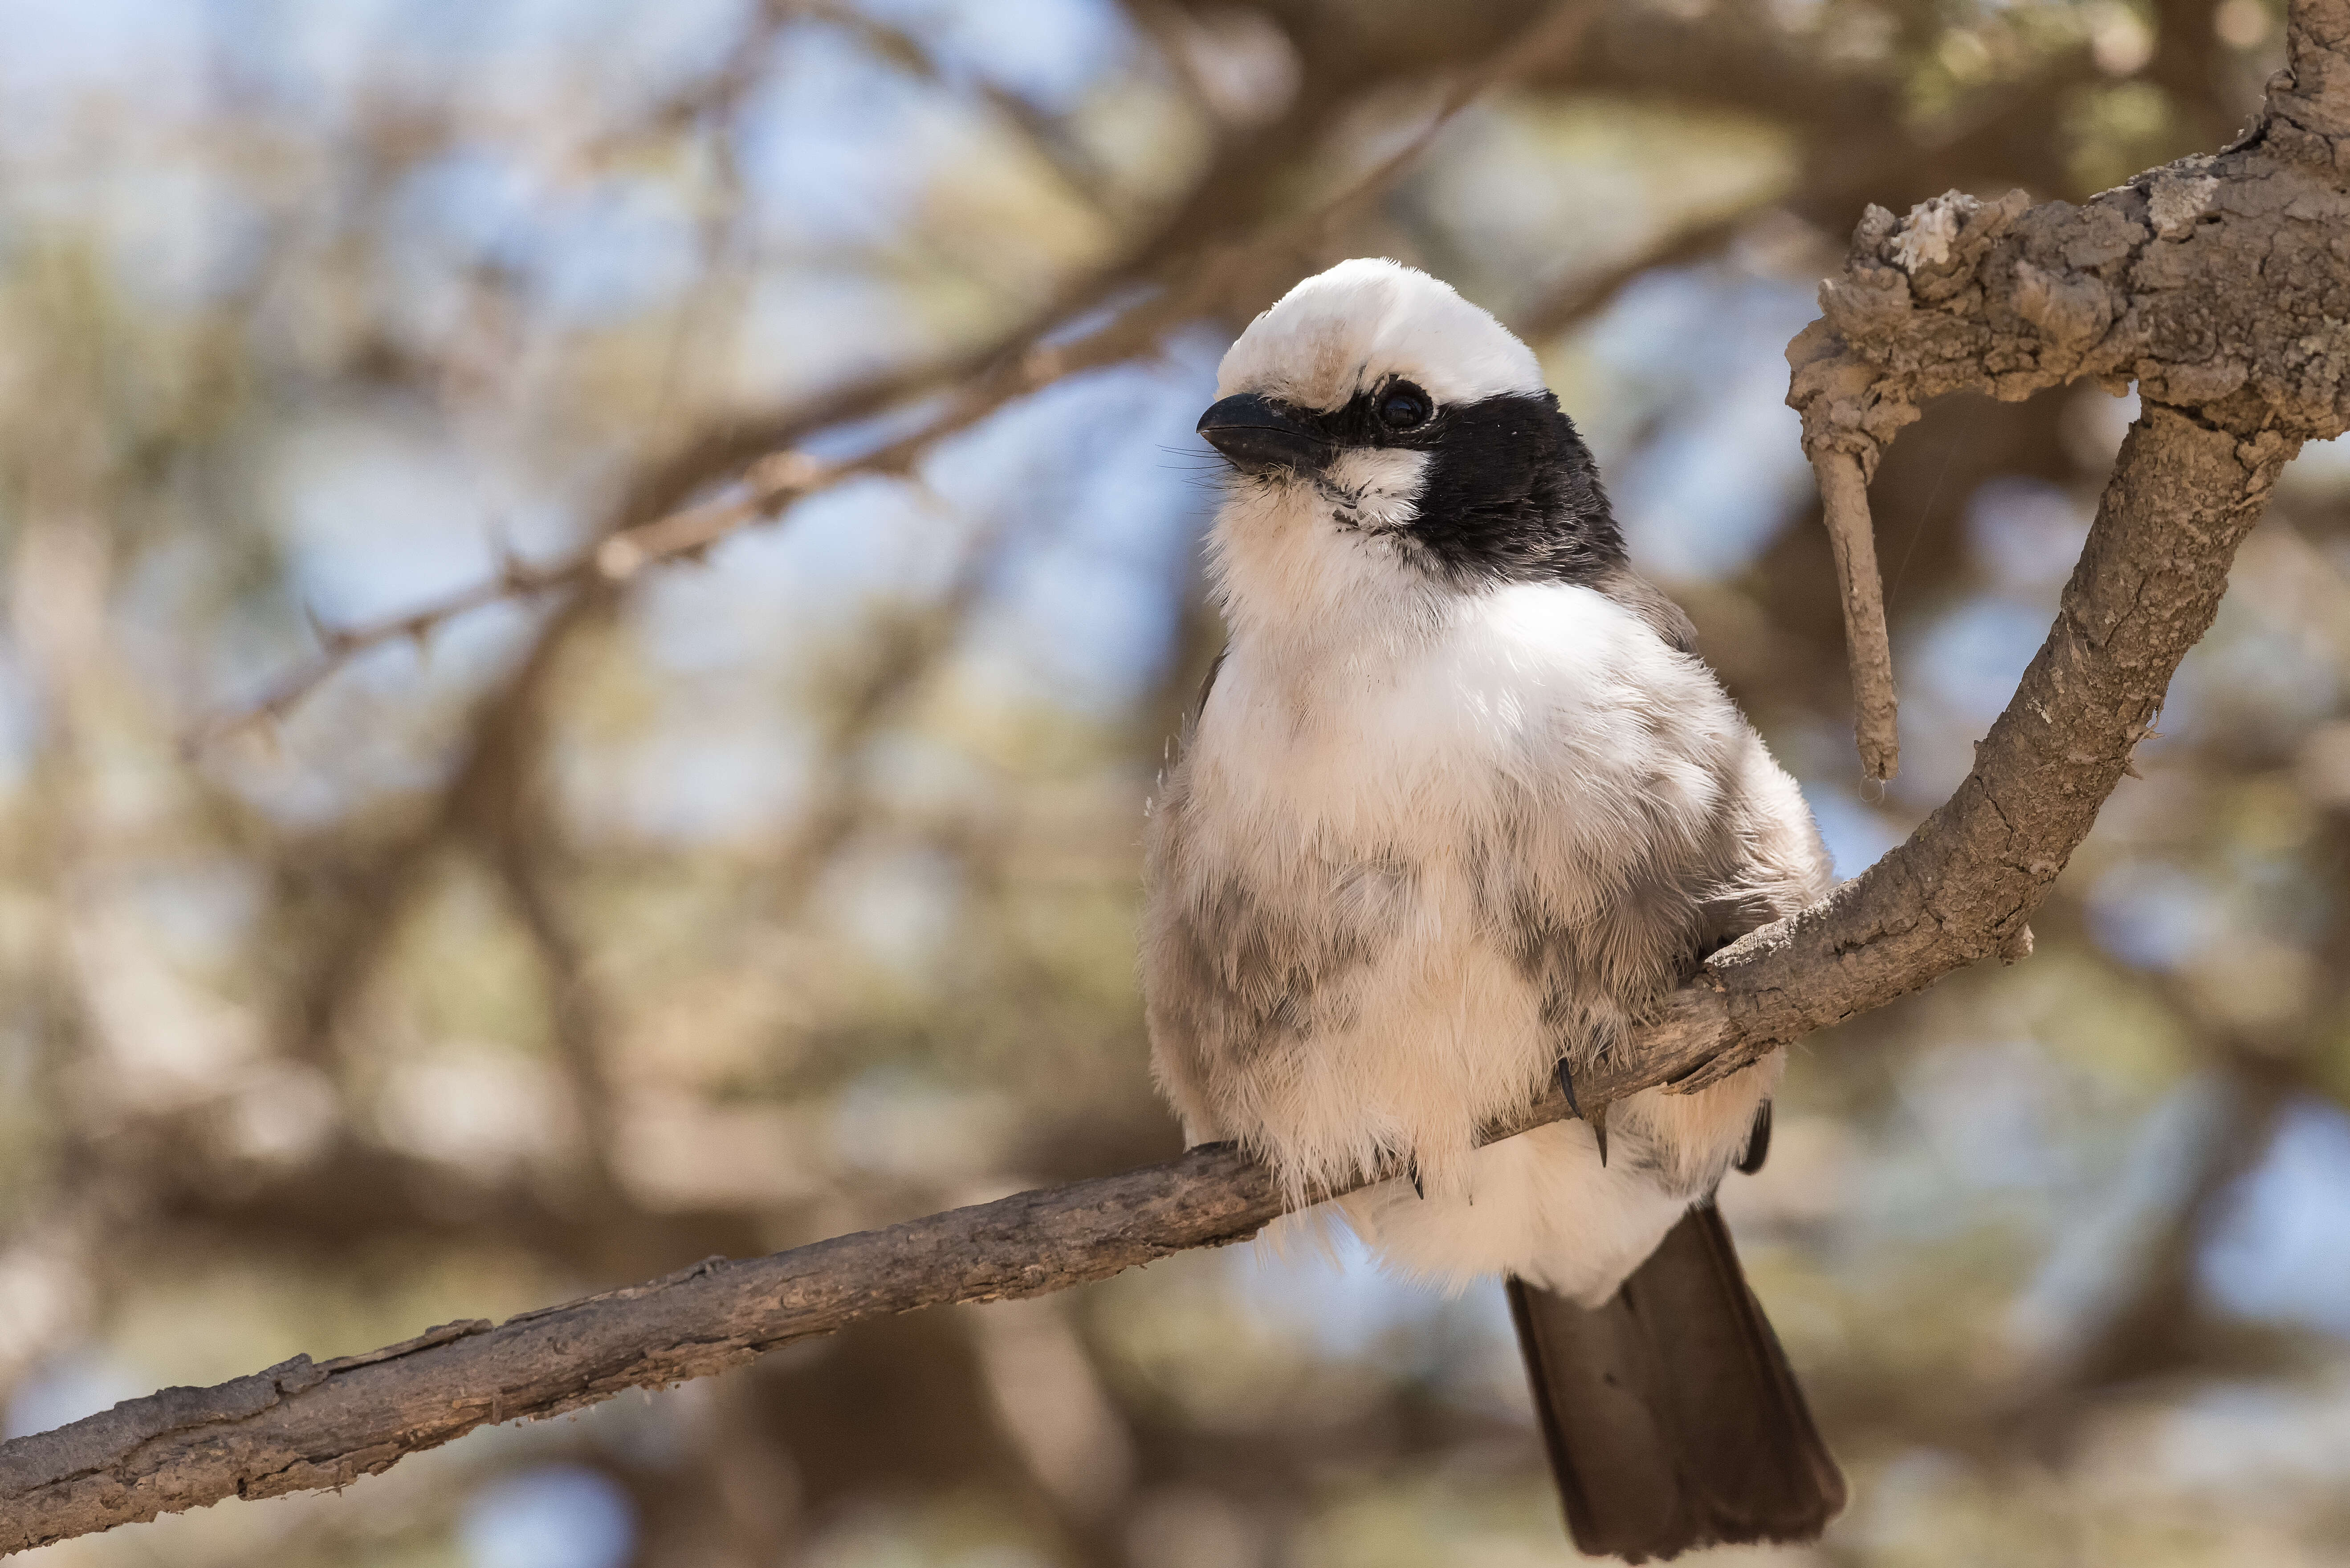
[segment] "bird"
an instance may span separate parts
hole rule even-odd
[[[1232,342],[1198,431],[1228,469],[1205,559],[1228,639],[1148,804],[1140,974],[1154,1076],[1193,1147],[1234,1140],[1268,1168],[1293,1208],[1370,1179],[1333,1204],[1385,1266],[1453,1291],[1502,1278],[1570,1535],[1582,1552],[1642,1563],[1713,1543],[1815,1540],[1845,1502],[1845,1485],[1712,1200],[1728,1171],[1763,1160],[1784,1048],[1696,1093],[1648,1092],[1480,1147],[1482,1127],[1604,1062],[1636,1061],[1643,1014],[1737,936],[1818,901],[1833,886],[1829,857],[1804,799],[1700,656],[1685,613],[1632,569],[1592,453],[1523,342],[1446,283],[1394,260],[1355,258],[1297,283]]]

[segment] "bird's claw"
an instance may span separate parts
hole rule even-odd
[[[1569,1061],[1564,1056],[1557,1061],[1555,1071],[1556,1079],[1571,1112],[1575,1116],[1586,1122],[1591,1127],[1603,1168],[1607,1165],[1607,1106],[1601,1106],[1596,1115],[1586,1115],[1580,1106],[1574,1084]]]
[[[1766,1100],[1761,1104],[1750,1130],[1749,1139],[1736,1164],[1736,1168],[1745,1175],[1755,1175],[1762,1168],[1770,1147],[1773,1127],[1772,1101]]]

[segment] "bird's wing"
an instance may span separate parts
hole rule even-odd
[[[1594,582],[1592,587],[1630,610],[1667,643],[1679,652],[1693,653],[1697,651],[1697,634],[1693,624],[1684,611],[1659,589],[1625,566],[1617,567]]]

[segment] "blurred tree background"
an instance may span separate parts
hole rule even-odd
[[[1875,489],[1903,703],[1904,775],[1877,799],[1859,788],[1835,591],[1780,357],[1866,202],[1900,209],[1948,188],[2075,198],[2235,132],[2282,48],[2268,0],[1601,0],[1581,39],[1452,117],[1416,159],[1313,223],[1538,13],[1526,0],[0,0],[0,1384],[10,1433],[44,1429],[130,1395],[316,1355],[1173,1154],[1179,1137],[1149,1087],[1133,961],[1142,803],[1219,636],[1196,574],[1215,472],[1190,431],[1232,333],[1295,278],[1346,254],[1390,254],[1444,275],[1525,334],[1599,453],[1639,565],[1690,607],[1710,658],[1808,793],[1849,876],[1945,796],[2043,634],[2130,407],[2088,389],[2018,406],[1947,401],[1892,449]],[[2015,969],[1968,973],[1800,1048],[1767,1169],[1723,1193],[1752,1272],[1855,1480],[1856,1503],[1818,1549],[1742,1555],[1850,1565],[2350,1563],[2350,460],[2312,447],[2243,554],[2228,606]],[[65,1564],[820,1565],[824,1568],[1507,1568],[1568,1558],[1497,1289],[1448,1301],[1381,1277],[1344,1244],[1191,1253],[1060,1298],[917,1315],[793,1348],[729,1377],[470,1438],[340,1494],[225,1505],[36,1553]],[[577,547],[721,487],[768,450],[854,456],[916,426],[949,392],[1159,300],[1130,358],[1073,376],[627,590],[505,602],[361,659],[278,722],[183,744],[343,626]]]

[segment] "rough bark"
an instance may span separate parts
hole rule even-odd
[[[1790,348],[1808,447],[1856,459],[1863,473],[1922,400],[1969,386],[2010,399],[2085,375],[2137,381],[2145,398],[2050,634],[1957,793],[1903,845],[1820,906],[1751,935],[1716,957],[1613,1062],[1579,1085],[1586,1111],[1649,1085],[1696,1087],[1804,1033],[1910,992],[1958,967],[2022,948],[2028,919],[2149,731],[2176,666],[2215,616],[2231,557],[2301,440],[2340,433],[2350,418],[2350,0],[2299,0],[2291,19],[2293,69],[2272,84],[2264,121],[2237,148],[2162,169],[2081,207],[1941,197],[1900,222],[1876,209],[1862,223],[1844,275],[1823,287],[1824,319]],[[777,1345],[920,1306],[1035,1294],[1100,1278],[1169,1252],[1250,1236],[1282,1209],[1265,1174],[1234,1149],[1218,1147],[1157,1167],[1012,1198],[746,1262],[714,1261],[667,1279],[509,1320],[455,1324],[368,1355],[316,1365],[304,1356],[212,1389],[169,1389],[67,1427],[0,1445],[1,1552],[219,1501],[342,1485],[491,1421],[558,1414],[635,1386],[659,1386],[730,1368]],[[1565,1113],[1555,1096],[1492,1132],[1503,1137]]]
[[[2135,379],[2146,401],[2191,410],[2222,431],[2287,442],[2337,434],[2350,422],[2350,358],[2340,327],[2350,308],[2344,233],[2350,233],[2350,201],[2336,158],[2345,122],[2342,0],[2296,5],[2289,31],[2293,69],[2272,84],[2264,119],[2235,146],[2155,170],[2079,207],[2057,202],[2033,208],[2020,191],[1989,204],[1955,191],[1915,206],[1905,219],[1872,205],[1859,225],[1844,274],[1822,287],[1823,317],[1791,345],[1792,404],[1801,411],[1843,582],[1860,750],[1870,776],[1887,777],[1892,760],[1893,688],[1862,487],[1885,445],[1929,398],[1967,388],[2009,401],[2086,376],[2120,393]]]

